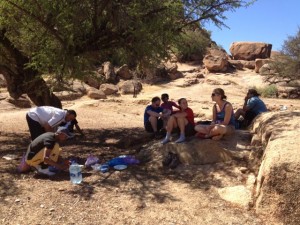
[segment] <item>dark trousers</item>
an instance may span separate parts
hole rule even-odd
[[[37,137],[44,133],[45,133],[45,129],[41,126],[39,122],[35,121],[28,116],[28,114],[26,114],[26,118],[28,125],[31,137],[31,140],[33,140]]]

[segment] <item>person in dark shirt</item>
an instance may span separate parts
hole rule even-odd
[[[162,114],[163,110],[160,106],[160,103],[161,101],[159,97],[154,97],[151,102],[151,104],[146,107],[144,114],[144,126],[146,131],[152,133],[154,133],[155,137],[159,138],[160,137],[159,132],[162,128],[163,126],[163,122],[162,118],[163,116]]]
[[[68,165],[65,163],[62,164],[58,161],[63,161],[60,157],[61,148],[60,148],[58,143],[64,141],[70,137],[69,131],[64,127],[60,127],[56,133],[51,132],[47,132],[39,136],[31,142],[26,153],[25,159],[27,164],[33,167],[38,170],[38,172],[49,175],[54,175],[54,173],[50,172],[47,165],[52,166],[60,170],[68,169]]]

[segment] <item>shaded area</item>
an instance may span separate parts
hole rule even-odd
[[[97,172],[85,170],[83,173],[84,180],[82,184],[63,192],[79,200],[91,200],[95,194],[100,191],[113,192],[117,189],[121,193],[139,201],[139,207],[143,208],[146,201],[153,201],[159,203],[163,203],[167,201],[178,201],[170,192],[166,187],[169,181],[186,184],[193,189],[199,189],[207,191],[214,187],[220,188],[226,186],[221,177],[227,177],[228,180],[232,181],[236,180],[236,174],[232,171],[236,165],[245,166],[247,162],[241,161],[230,162],[226,164],[215,164],[199,166],[180,166],[175,170],[171,170],[167,168],[161,168],[161,158],[151,158],[152,161],[146,162],[136,166],[129,166],[127,170],[119,172],[111,169],[109,173],[104,174]],[[94,155],[100,158],[100,163],[104,163],[113,158],[125,154],[136,155],[146,144],[155,146],[159,141],[154,139],[141,128],[123,128],[121,129],[113,129],[99,130],[93,129],[85,130],[85,137],[77,136],[62,145],[63,150],[62,156],[66,158],[76,158],[79,163],[83,165],[88,155]],[[0,155],[11,154],[18,154],[20,158],[22,154],[26,149],[29,142],[29,134],[26,133],[17,135],[9,133],[3,133],[3,138],[0,139]],[[3,189],[14,184],[9,181],[12,175],[17,179],[23,177],[15,172],[19,160],[14,160],[9,162],[11,166],[2,171],[5,175],[3,182]],[[69,175],[67,171],[62,172],[51,178],[39,175],[27,175],[37,180],[47,180],[55,182],[69,182]],[[6,160],[0,159],[0,169]],[[154,151],[160,151],[159,147],[155,147]],[[18,195],[18,191],[12,191],[13,194]],[[214,175],[219,172],[219,176]]]

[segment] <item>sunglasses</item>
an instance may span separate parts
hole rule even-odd
[[[213,97],[217,95],[218,95],[220,94],[212,93],[211,96]]]

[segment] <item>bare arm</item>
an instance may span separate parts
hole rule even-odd
[[[213,115],[212,122],[215,123],[217,119],[216,114],[216,105],[214,105],[213,108],[212,112],[213,110],[212,114],[213,112]]]
[[[45,124],[43,125],[45,126],[43,126],[46,132],[52,132],[55,130],[47,123]]]
[[[232,106],[231,104],[227,104],[225,107],[225,117],[223,122],[221,123],[224,125],[228,125],[230,121],[232,114]]]
[[[49,157],[52,149],[47,149],[46,152],[46,154],[44,158],[44,162],[49,165],[52,166],[56,167],[57,169],[64,170],[68,169],[68,165],[64,164],[60,164],[50,159]]]
[[[249,110],[249,107],[247,107],[247,103],[249,98],[247,97],[246,96],[244,100],[243,111],[245,111]]]
[[[162,114],[149,110],[147,112],[150,116],[161,117],[162,115]]]
[[[84,134],[81,128],[80,128],[78,124],[75,124],[76,129],[83,137],[84,135]]]

